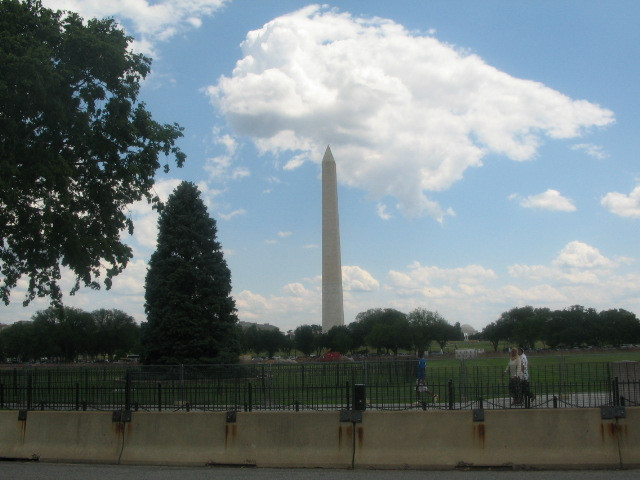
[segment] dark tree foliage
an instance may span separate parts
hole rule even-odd
[[[436,332],[433,327],[438,317],[437,312],[429,311],[420,307],[409,313],[407,317],[409,322],[409,326],[412,339],[413,346],[418,353],[426,351],[434,340]]]
[[[257,325],[251,325],[248,327],[243,329],[242,334],[242,349],[243,353],[254,352],[256,356],[259,356],[264,349],[262,344]]]
[[[108,355],[113,358],[113,354],[117,352],[123,354],[133,352],[138,342],[140,329],[132,317],[118,310],[98,310],[91,313],[73,307],[52,307],[36,312],[33,316],[31,322],[19,322],[11,325],[0,331],[0,354],[4,351],[5,356],[26,361],[46,358],[50,361],[74,361],[81,355],[94,358],[100,355]]]
[[[258,333],[263,350],[265,351],[268,358],[273,358],[275,354],[282,349],[283,349],[286,339],[285,335],[281,331],[277,329],[270,329],[266,330],[259,330]]]
[[[498,322],[494,321],[485,326],[483,330],[480,335],[480,338],[484,339],[490,342],[495,352],[497,352],[500,341],[504,340],[507,336],[504,327]]]
[[[547,308],[517,307],[503,313],[498,320],[487,325],[478,337],[490,341],[496,351],[500,341],[508,341],[527,349],[534,348],[537,341],[541,341],[551,348],[570,348],[584,346],[593,346],[598,347],[608,345],[618,347],[624,344],[631,344],[640,342],[640,322],[634,313],[621,309],[614,309],[598,312],[593,308],[588,308],[578,305],[574,305],[565,309],[552,311]]]
[[[604,333],[603,336],[605,342],[615,347],[619,347],[626,344],[640,343],[640,322],[634,313],[621,309],[613,309],[600,312],[598,324],[603,326]]]
[[[94,319],[96,331],[93,349],[94,354],[105,354],[109,356],[109,360],[115,359],[118,355],[123,356],[139,347],[140,337],[140,329],[131,316],[117,309],[111,310],[102,309],[94,311],[91,315]]]
[[[243,329],[241,336],[242,352],[245,353],[254,352],[256,356],[261,356],[264,352],[268,358],[272,358],[278,351],[290,352],[294,347],[293,341],[290,342],[288,338],[279,329],[263,328],[259,328],[254,324]]]
[[[349,325],[349,329],[352,335],[352,349],[356,349],[365,344],[374,348],[379,352],[385,349],[388,353],[391,349],[396,355],[399,348],[411,348],[411,336],[408,322],[406,314],[391,308],[376,308],[359,313],[356,317],[356,321]]]
[[[294,336],[295,348],[302,352],[304,356],[309,356],[314,350],[315,338],[317,334],[311,325],[303,325],[296,328],[294,332]]]
[[[345,326],[333,326],[326,334],[326,345],[331,351],[346,354],[352,349],[352,341],[349,329]]]
[[[109,289],[113,278],[125,268],[133,251],[119,239],[123,229],[134,230],[126,206],[145,197],[150,202],[158,202],[151,192],[160,156],[173,156],[180,167],[186,157],[174,144],[182,134],[179,125],[162,125],[153,120],[145,105],[137,101],[141,81],[149,73],[151,60],[127,50],[132,40],[111,19],[83,21],[77,14],[57,12],[44,8],[39,0],[0,0],[0,182],[0,266],[2,278],[0,293],[5,304],[9,304],[11,291],[23,275],[30,279],[24,304],[36,297],[50,296],[54,303],[59,303],[62,295],[59,284],[61,266],[67,267],[77,276],[72,295],[82,285],[100,289],[100,276],[104,273],[104,285]]]
[[[183,182],[176,189],[161,212],[158,223],[159,230],[157,248],[151,257],[146,278],[145,309],[148,321],[142,332],[143,362],[149,364],[179,364],[235,363],[238,359],[239,345],[236,328],[237,321],[235,303],[231,295],[231,275],[219,243],[216,239],[217,230],[216,223],[209,215],[196,186],[189,182]]]
[[[0,333],[0,346],[3,348],[1,352],[3,357],[26,361],[36,358],[38,354],[34,340],[34,327],[32,323],[24,322],[17,322],[3,329]]]

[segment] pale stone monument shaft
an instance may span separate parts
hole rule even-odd
[[[328,145],[322,161],[322,328],[323,332],[329,331],[333,326],[344,326],[343,298],[339,220],[336,163]]]

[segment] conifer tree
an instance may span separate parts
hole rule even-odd
[[[183,182],[175,190],[162,210],[158,222],[158,237],[157,248],[151,257],[146,279],[145,308],[148,322],[142,326],[142,361],[147,364],[189,364],[234,363],[238,360],[239,346],[236,327],[237,320],[235,302],[231,296],[231,275],[216,237],[217,232],[216,223],[209,215],[196,186],[189,182]]]

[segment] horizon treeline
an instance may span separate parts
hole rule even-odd
[[[464,335],[459,322],[452,324],[437,312],[418,308],[407,314],[391,308],[373,308],[358,314],[349,325],[334,327],[324,334],[320,325],[301,325],[285,334],[278,329],[263,329],[254,324],[244,328],[236,325],[241,353],[271,358],[279,351],[289,357],[294,350],[306,355],[320,355],[327,350],[344,354],[372,353],[397,355],[400,351],[427,352],[433,349],[444,350],[449,342],[464,340]],[[81,357],[112,361],[133,353],[140,353],[141,326],[129,315],[117,309],[88,312],[73,307],[51,308],[36,312],[30,321],[15,322],[0,331],[0,361],[11,358],[27,362],[45,358],[71,362]],[[634,313],[621,309],[598,310],[575,305],[561,310],[551,310],[547,308],[517,307],[501,314],[500,318],[468,338],[489,341],[496,352],[501,342],[506,342],[531,350],[541,343],[550,348],[571,348],[585,346],[601,347],[640,343],[640,321]]]

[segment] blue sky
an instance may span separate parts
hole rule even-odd
[[[184,168],[158,174],[156,190],[164,199],[182,179],[197,182],[213,218],[232,274],[233,292],[240,320],[274,324],[285,331],[302,324],[321,323],[321,203],[320,162],[328,143],[337,162],[346,324],[367,308],[390,307],[407,313],[418,307],[437,311],[448,320],[481,328],[515,306],[564,308],[577,304],[598,309],[624,308],[640,315],[640,136],[637,132],[640,108],[640,3],[587,1],[337,1],[324,5],[295,1],[231,0],[43,0],[46,7],[76,10],[83,16],[114,16],[135,40],[134,48],[153,57],[152,71],[140,94],[157,121],[180,123],[186,130],[180,146],[189,157]],[[64,302],[84,309],[119,308],[144,322],[144,275],[156,238],[156,217],[146,205],[132,205],[135,235],[123,237],[136,253],[126,271],[115,280],[111,291],[81,291]],[[0,323],[25,320],[48,303],[42,299],[22,308],[22,291],[16,290],[10,306],[1,308]],[[71,290],[71,277],[62,279]]]

